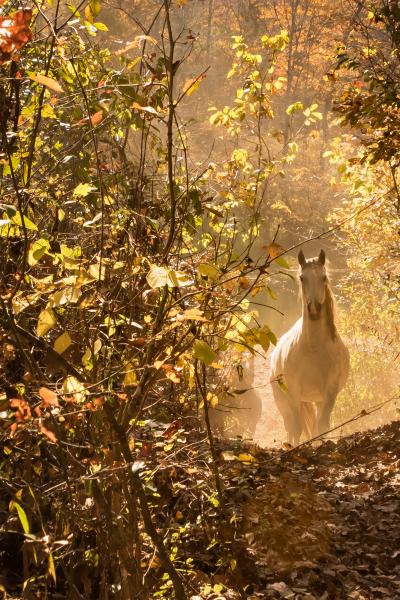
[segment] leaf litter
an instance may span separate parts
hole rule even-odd
[[[219,442],[222,476],[229,500],[226,509],[234,518],[234,532],[230,534],[230,554],[236,558],[235,571],[222,574],[216,565],[221,563],[221,554],[203,553],[203,566],[200,552],[198,568],[215,584],[215,572],[220,572],[217,580],[224,583],[226,589],[217,597],[226,599],[241,598],[255,599],[282,598],[297,600],[333,600],[340,599],[371,600],[400,598],[400,473],[399,468],[400,428],[398,421],[375,430],[358,433],[335,442],[328,439],[317,448],[307,445],[291,452],[240,447],[231,442]],[[255,455],[255,462],[231,460],[241,452]],[[201,595],[204,599],[217,596]]]

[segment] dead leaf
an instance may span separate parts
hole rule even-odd
[[[148,113],[153,115],[157,115],[159,114],[153,107],[149,106],[143,106],[136,102],[133,102],[131,106],[133,108],[139,111]]]
[[[52,431],[48,429],[43,425],[41,425],[40,429],[43,434],[48,438],[50,442],[55,443],[57,442],[57,439],[55,435]]]
[[[39,396],[41,397],[42,401],[42,405],[45,406],[59,407],[59,403],[57,394],[53,391],[45,387],[41,387],[39,390]]]
[[[55,80],[45,75],[39,74],[30,74],[29,79],[47,87],[52,90],[56,92],[60,93],[64,92],[64,90],[60,84]],[[55,104],[54,99],[52,103],[53,104]]]
[[[124,54],[130,50],[136,48],[140,48],[141,44],[147,41],[156,46],[157,42],[158,41],[154,38],[148,35],[141,35],[136,37],[133,41],[127,43],[125,47],[115,52],[116,57]]]

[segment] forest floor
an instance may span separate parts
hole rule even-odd
[[[273,449],[248,448],[248,455],[227,441],[220,442],[221,470],[223,482],[229,489],[228,511],[237,516],[237,525],[231,546],[231,555],[237,557],[231,568],[232,573],[210,578],[211,587],[220,593],[192,596],[193,600],[203,598],[236,599],[281,598],[299,600],[351,599],[355,600],[400,599],[400,422],[396,421],[378,429],[355,434],[335,442],[328,440],[317,446],[305,445],[289,452]],[[212,550],[202,560],[209,563],[213,561]],[[223,583],[225,589],[214,588],[216,583]]]

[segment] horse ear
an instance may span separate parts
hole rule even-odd
[[[321,249],[318,259],[319,263],[322,265],[326,264],[325,263],[325,254],[324,250]]]
[[[306,263],[306,260],[304,254],[302,250],[300,250],[300,252],[298,254],[298,260],[299,264],[303,267]]]

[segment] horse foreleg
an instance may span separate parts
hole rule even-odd
[[[299,445],[300,438],[303,428],[303,424],[301,412],[299,407],[295,405],[290,405],[289,410],[282,414],[287,435],[287,440],[289,444],[293,447]]]
[[[330,430],[330,419],[331,415],[337,396],[337,392],[333,392],[328,394],[326,398],[324,403],[318,406],[317,425],[317,434],[320,435]]]
[[[277,407],[282,416],[287,434],[287,442],[293,446],[298,445],[303,427],[303,423],[299,403],[295,402],[288,392],[285,392],[280,389],[277,384],[273,384],[273,389],[274,399]]]

